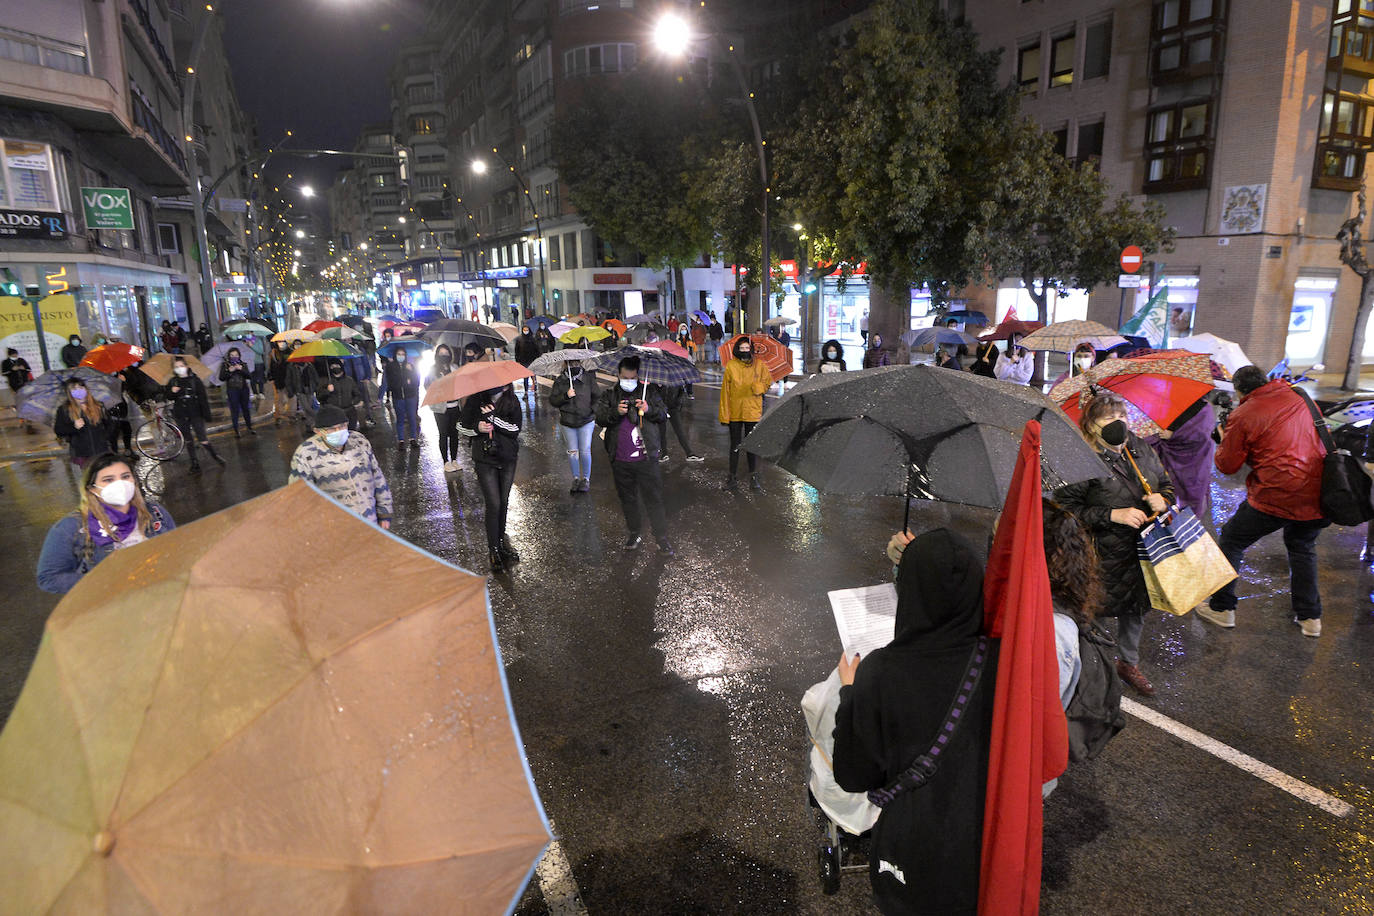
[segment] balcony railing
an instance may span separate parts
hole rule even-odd
[[[527,121],[544,108],[553,104],[553,85],[551,79],[545,81],[520,97],[517,108],[517,119],[522,122]]]
[[[133,118],[135,125],[146,131],[155,144],[176,163],[183,173],[188,173],[187,162],[182,146],[163,126],[157,116],[137,92],[132,92],[131,96],[133,109]]]
[[[175,86],[180,92],[180,79],[171,57],[154,28],[150,12],[146,0],[130,0],[130,4],[135,11],[137,17],[147,39],[153,48],[160,62]]]

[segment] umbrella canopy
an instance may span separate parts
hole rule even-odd
[[[422,334],[428,326],[421,322],[409,321],[394,324],[391,329],[396,336],[412,336]]]
[[[662,326],[662,323],[658,315],[649,313],[643,313],[629,316],[624,319],[627,325],[650,324],[657,324]]]
[[[528,367],[532,375],[549,377],[556,376],[568,370],[571,364],[584,364],[589,360],[594,360],[601,356],[600,352],[588,349],[566,348],[539,355]]]
[[[610,372],[615,372],[621,359],[631,356],[640,357],[639,379],[647,383],[673,387],[701,382],[701,374],[690,361],[656,348],[630,346],[597,355],[594,367]]]
[[[227,357],[228,351],[232,349],[238,350],[243,361],[251,371],[256,365],[255,355],[250,347],[245,344],[234,342],[222,342],[212,347],[202,355],[202,360],[209,369],[217,376],[222,363]]]
[[[469,342],[476,341],[486,347],[504,347],[508,339],[499,331],[491,327],[472,320],[453,318],[446,318],[433,322],[422,329],[421,336],[434,343],[445,342],[460,348]]]
[[[784,316],[776,316],[763,322],[764,326],[773,327],[780,327],[798,323],[796,319]]]
[[[325,328],[319,332],[319,339],[326,340],[359,341],[369,339],[367,334],[346,325],[341,324],[337,327]]]
[[[339,340],[316,340],[304,344],[288,356],[288,361],[305,362],[318,358],[360,358],[364,355],[360,350]]]
[[[513,360],[487,361],[483,360],[466,364],[436,380],[425,392],[420,406],[425,406],[457,400],[481,392],[503,387],[518,379],[532,377],[535,373]]]
[[[1236,343],[1206,332],[1170,341],[1173,348],[1208,354],[1232,375],[1239,369],[1252,363],[1241,347]]]
[[[204,382],[212,382],[216,373],[196,357],[188,354],[177,354],[159,353],[143,363],[141,370],[160,385],[166,385],[174,375],[174,359],[183,359],[190,370]]]
[[[658,349],[680,358],[690,360],[691,356],[689,352],[679,344],[673,341],[662,340],[638,345],[643,348],[650,349]]]
[[[708,325],[712,323],[713,319],[711,315],[703,310],[696,310],[691,314],[704,324]]]
[[[270,340],[275,343],[282,342],[293,343],[297,341],[309,341],[317,339],[316,335],[312,332],[306,331],[302,329],[289,329],[277,333],[271,336]]]
[[[1049,487],[1107,475],[1107,470],[1070,420],[1042,394],[1026,387],[926,365],[898,366],[814,376],[800,384],[777,403],[745,441],[744,448],[774,462],[822,491],[849,494],[912,495],[998,509],[1011,481],[1020,435],[1027,420],[1039,420],[1043,429],[1043,469]]]
[[[976,345],[979,341],[973,336],[955,329],[946,327],[933,327],[929,328],[909,330],[901,335],[901,340],[911,348],[941,344],[969,344]]]
[[[629,328],[621,319],[611,318],[601,322],[600,326],[610,331],[617,336],[623,336]]]
[[[251,334],[270,336],[274,334],[274,330],[261,323],[253,321],[236,321],[225,326],[222,332],[224,336],[234,338],[242,337]]]
[[[539,315],[528,319],[523,323],[523,327],[527,327],[536,332],[540,327],[550,327],[559,322],[556,317],[545,315]]]
[[[989,322],[986,314],[978,310],[959,309],[947,312],[944,316],[945,320],[953,319],[959,321],[967,323],[972,323],[976,325],[987,325]]]
[[[1025,336],[1046,326],[1036,321],[1024,321],[1015,319],[1005,320],[994,328],[979,335],[980,339],[990,341],[1010,339],[1012,335]]]
[[[606,339],[612,336],[611,332],[605,328],[592,326],[582,326],[559,335],[558,340],[566,344],[575,344]]]
[[[361,329],[367,321],[365,317],[353,314],[345,314],[337,317],[338,321],[343,324],[356,329]]]
[[[51,426],[58,409],[67,403],[68,398],[65,389],[66,382],[73,378],[81,379],[86,385],[89,396],[93,396],[106,406],[115,406],[121,399],[119,380],[85,365],[72,369],[51,370],[40,375],[15,393],[16,411],[21,418]]]
[[[1127,425],[1140,436],[1158,435],[1162,428],[1167,428],[1186,410],[1214,389],[1208,355],[1175,351],[1153,351],[1142,356],[1106,360],[1054,386],[1050,393],[1050,400],[1061,405],[1067,414],[1076,421],[1095,388],[1113,391],[1128,402]]]
[[[337,328],[343,326],[341,322],[319,319],[317,319],[303,326],[303,330],[317,334],[322,331],[329,328]]]
[[[506,343],[511,343],[520,333],[520,329],[515,325],[508,322],[494,322],[486,327],[496,332],[504,339]]]
[[[111,374],[141,362],[147,355],[147,351],[140,347],[125,343],[113,343],[95,347],[89,350],[80,362],[80,366],[92,368],[103,373]]]
[[[1019,345],[1029,350],[1045,350],[1066,353],[1070,353],[1082,343],[1087,343],[1099,350],[1104,350],[1125,342],[1125,337],[1097,322],[1082,320],[1071,320],[1053,323],[1030,334],[1020,341]]]
[[[564,334],[581,326],[573,322],[564,320],[559,321],[547,326],[551,335],[557,338]]]
[[[407,320],[392,313],[385,313],[378,316],[376,320],[379,322],[386,322],[397,323]]]
[[[390,360],[398,349],[405,349],[411,358],[427,349],[431,349],[431,345],[423,339],[411,337],[411,338],[394,339],[379,347],[377,353]]]
[[[8,911],[32,913],[268,912],[318,914],[403,908],[415,912],[451,912],[455,900],[474,912],[508,912],[550,836],[512,713],[483,579],[401,542],[300,481],[112,555],[85,576],[52,613],[22,694],[0,738],[0,878]],[[358,583],[383,577],[389,600],[379,601]]]
[[[793,352],[778,340],[766,334],[747,335],[751,342],[755,358],[762,358],[768,367],[773,380],[777,381],[791,374],[793,363]],[[724,341],[719,349],[722,364],[733,358],[733,347],[736,342],[746,335],[737,335]]]

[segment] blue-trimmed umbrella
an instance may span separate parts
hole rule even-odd
[[[692,362],[659,349],[629,346],[598,355],[593,365],[598,369],[614,373],[621,359],[632,356],[640,358],[639,378],[644,382],[672,387],[700,382],[703,377]]]
[[[393,339],[376,350],[378,354],[388,359],[393,358],[395,352],[399,349],[405,349],[410,357],[414,358],[424,350],[432,348],[430,343],[422,339],[413,337]]]
[[[52,370],[44,373],[17,391],[15,396],[17,413],[20,418],[52,426],[58,409],[67,402],[66,383],[69,379],[80,379],[86,384],[88,396],[92,396],[108,407],[118,404],[121,400],[120,383],[114,376],[104,374],[90,367],[80,366],[73,369]]]
[[[529,328],[532,332],[536,332],[541,328],[546,328],[552,326],[560,320],[556,317],[545,315],[538,315],[526,320],[522,326]]]
[[[244,362],[250,371],[256,367],[256,359],[254,351],[245,342],[232,341],[216,344],[204,353],[201,358],[203,363],[217,374],[223,362],[227,357],[228,351],[232,349],[238,350]]]
[[[919,347],[933,344],[968,345],[977,345],[977,338],[955,329],[944,327],[927,328],[910,330],[901,335],[901,340],[910,347]]]

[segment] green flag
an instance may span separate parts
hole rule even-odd
[[[1145,337],[1153,348],[1163,348],[1167,345],[1169,327],[1168,323],[1169,311],[1167,297],[1168,287],[1162,287],[1137,311],[1119,328],[1122,335]]]

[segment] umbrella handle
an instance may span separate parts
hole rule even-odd
[[[914,469],[913,467],[909,466],[907,475],[905,499],[905,507],[903,527],[903,533],[909,534],[909,525],[911,502],[911,475]]]

